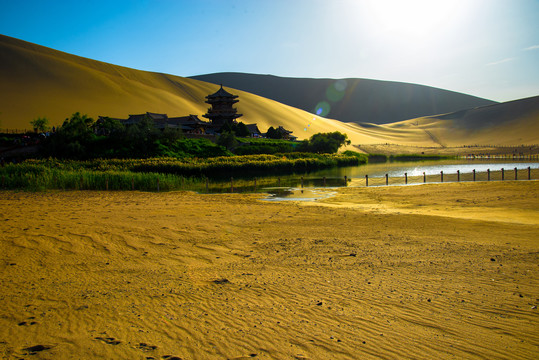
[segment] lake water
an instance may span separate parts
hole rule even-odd
[[[419,176],[439,175],[442,170],[446,175],[455,174],[459,171],[461,175],[473,173],[473,169],[478,173],[499,171],[503,168],[508,174],[506,179],[510,179],[509,171],[513,171],[515,167],[520,170],[530,168],[539,170],[539,162],[526,161],[496,160],[442,160],[430,161],[374,163],[358,166],[327,169],[300,175],[281,176],[281,181],[287,185],[280,187],[269,187],[260,190],[270,193],[268,200],[303,200],[307,201],[332,196],[336,187],[344,186],[344,176],[353,181],[349,184],[354,185],[354,179],[365,179],[366,174],[370,179],[385,178],[386,174],[391,178],[402,178],[406,172],[408,177]],[[322,183],[324,176],[326,180],[326,188]],[[373,183],[382,184],[379,180]],[[301,177],[303,177],[303,187],[301,183]]]
[[[402,177],[406,173],[410,176],[417,176],[425,174],[430,175],[440,174],[440,170],[448,174],[454,174],[459,170],[461,174],[466,173],[472,173],[474,169],[478,172],[486,172],[488,168],[492,171],[503,169],[512,171],[515,167],[519,169],[525,169],[529,167],[532,169],[539,169],[539,162],[498,160],[437,160],[435,161],[399,162],[376,163],[352,167],[334,168],[304,175],[306,177],[334,177],[363,178],[367,175],[371,178],[382,177],[386,174],[390,177]]]

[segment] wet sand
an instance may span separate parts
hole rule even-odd
[[[314,202],[272,202],[261,200],[261,195],[200,195],[189,193],[91,192],[50,192],[46,193],[0,192],[0,358],[15,359],[288,359],[428,359],[441,358],[536,359],[539,355],[539,200],[539,181],[433,184],[419,186],[340,189],[334,197]]]

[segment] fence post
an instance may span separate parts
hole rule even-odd
[[[388,184],[388,174],[385,174],[386,184],[387,186]]]
[[[441,181],[443,184],[443,171],[441,171]]]
[[[476,171],[477,170],[473,169],[473,180],[475,183],[476,179]]]
[[[529,166],[527,170],[528,170],[528,180],[531,180],[531,169]]]
[[[301,188],[305,187],[304,186],[304,180],[302,176],[301,178]]]
[[[159,178],[157,178],[157,192],[161,191],[160,190],[160,185]]]
[[[426,182],[426,174],[427,173],[423,172],[423,178],[425,184]]]
[[[487,169],[487,181],[490,181],[490,169]]]
[[[234,180],[232,176],[230,182],[231,180],[231,193],[233,193],[234,192],[234,188],[233,181]]]
[[[407,174],[408,173],[403,174],[405,175],[405,184],[407,184],[408,183]]]
[[[460,170],[457,170],[457,182],[460,182]]]
[[[281,180],[282,179],[278,178],[278,187],[281,187]]]
[[[515,176],[515,180],[518,180],[518,171],[516,167],[514,168]]]
[[[347,186],[347,181],[348,183],[347,177],[345,174],[344,179],[344,186]]]
[[[503,182],[504,178],[504,168],[501,168],[501,179]]]
[[[367,188],[368,186],[368,175],[365,175],[366,185]]]

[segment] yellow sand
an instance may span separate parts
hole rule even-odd
[[[116,192],[60,192],[44,193],[0,192],[0,358],[73,359],[162,359],[166,354],[184,359],[439,359],[536,359],[539,353],[539,273],[539,182],[517,182],[441,184],[403,187],[349,188],[339,190],[337,196],[316,204],[263,202],[260,195]]]

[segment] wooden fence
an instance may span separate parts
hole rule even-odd
[[[469,173],[462,173],[458,170],[454,173],[445,173],[442,171],[436,174],[426,174],[424,171],[421,175],[409,176],[406,172],[401,176],[395,176],[391,177],[387,174],[382,177],[369,178],[367,174],[364,179],[359,179],[355,181],[354,186],[376,186],[399,185],[430,183],[459,182],[490,181],[519,180],[535,180],[539,179],[539,169],[532,169],[529,167],[520,169],[516,168],[508,169],[488,169],[482,173],[475,170]]]

